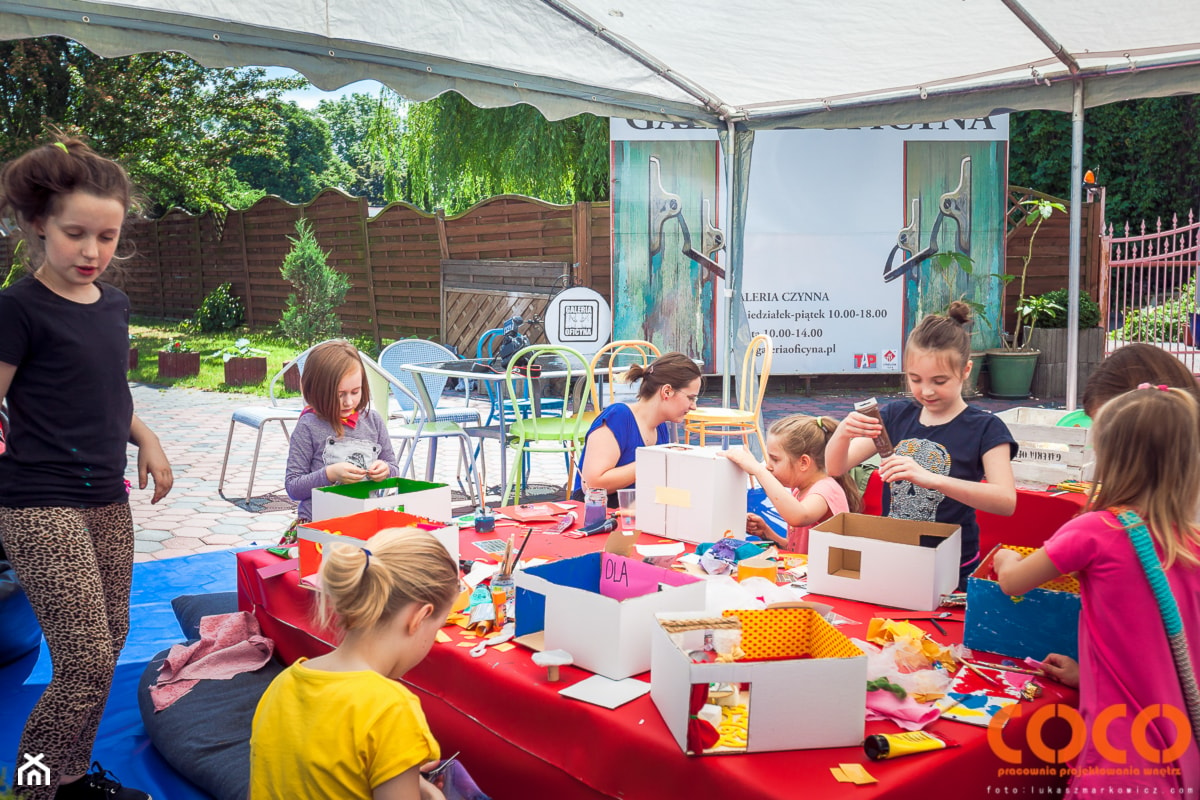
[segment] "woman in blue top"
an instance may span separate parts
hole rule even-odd
[[[689,411],[695,408],[701,385],[701,373],[695,363],[683,353],[671,352],[662,355],[648,366],[634,364],[624,376],[625,382],[641,381],[636,403],[615,403],[604,409],[591,425],[587,434],[572,499],[583,500],[583,486],[605,489],[608,493],[608,506],[616,507],[617,489],[628,488],[634,484],[636,451],[638,447],[669,443],[670,437],[669,422],[682,422]]]

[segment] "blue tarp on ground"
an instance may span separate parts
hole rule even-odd
[[[121,656],[92,757],[116,775],[126,785],[141,789],[162,800],[210,800],[210,796],[183,779],[163,761],[146,736],[136,704],[137,682],[154,654],[183,639],[170,603],[178,595],[230,591],[237,589],[235,551],[230,550],[134,564],[131,604],[131,632]],[[26,718],[52,675],[49,654],[44,641],[38,651],[0,669],[0,770],[11,781],[21,732]]]

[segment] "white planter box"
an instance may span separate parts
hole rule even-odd
[[[1057,426],[1057,422],[1070,412],[1063,410],[1019,407],[1000,412],[995,415],[1004,421],[1019,447],[1018,452],[1012,463],[1014,477],[1018,486],[1042,489],[1049,485],[1055,485],[1065,480],[1091,481],[1094,468],[1094,453],[1091,446],[1091,430],[1087,428]]]

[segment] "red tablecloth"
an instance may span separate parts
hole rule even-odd
[[[563,668],[561,681],[549,684],[544,669],[534,665],[523,646],[501,654],[490,647],[483,658],[471,658],[467,648],[455,646],[461,638],[458,628],[446,628],[455,642],[435,645],[427,658],[404,678],[420,697],[432,728],[447,751],[461,750],[463,760],[484,789],[497,800],[524,798],[774,798],[797,795],[906,798],[942,795],[976,797],[991,791],[1033,793],[1032,787],[1065,784],[1057,777],[1000,775],[1009,767],[991,752],[985,729],[941,720],[928,729],[961,742],[959,748],[882,762],[870,762],[859,747],[723,756],[686,757],[672,738],[648,694],[613,711],[562,697],[557,691],[591,674],[572,667]],[[328,651],[330,636],[314,631],[311,619],[312,593],[299,586],[296,570],[264,579],[257,570],[279,560],[265,551],[247,551],[238,555],[240,609],[253,612],[285,661]],[[1024,750],[1024,767],[1045,766],[1029,752],[1024,731],[1033,708],[1053,702],[1076,703],[1075,693],[1048,681],[1046,695],[1005,727],[1004,743]],[[574,556],[598,549],[602,538],[578,539],[535,533],[524,556]],[[847,636],[863,638],[871,616],[903,616],[898,612],[844,600],[821,598],[858,624],[840,627]],[[862,787],[837,783],[829,770],[841,763],[863,763],[879,783]],[[488,558],[473,542],[502,537],[517,529],[502,525],[492,535],[463,530],[460,541],[462,558]],[[946,620],[948,638],[919,622],[940,641],[961,641],[962,622]],[[893,723],[867,723],[867,734],[897,732]],[[819,720],[806,719],[796,724],[819,725]],[[643,542],[658,542],[657,537],[643,536]]]

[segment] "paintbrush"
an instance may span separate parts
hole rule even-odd
[[[507,576],[511,575],[511,568],[510,561],[513,555],[514,535],[510,534],[506,547],[499,572],[502,576]]]
[[[968,661],[963,661],[962,663],[981,678],[991,684],[998,687],[1003,688],[999,681],[995,678],[985,673],[978,667]]]
[[[530,539],[533,533],[533,527],[527,527],[525,536],[518,550],[511,566],[513,571],[519,563],[524,550]]]
[[[1025,667],[1009,666],[984,662],[969,662],[964,660],[963,663],[972,666],[976,666],[988,669],[1025,674],[1041,677],[1047,674],[1042,670],[1038,670]]]

